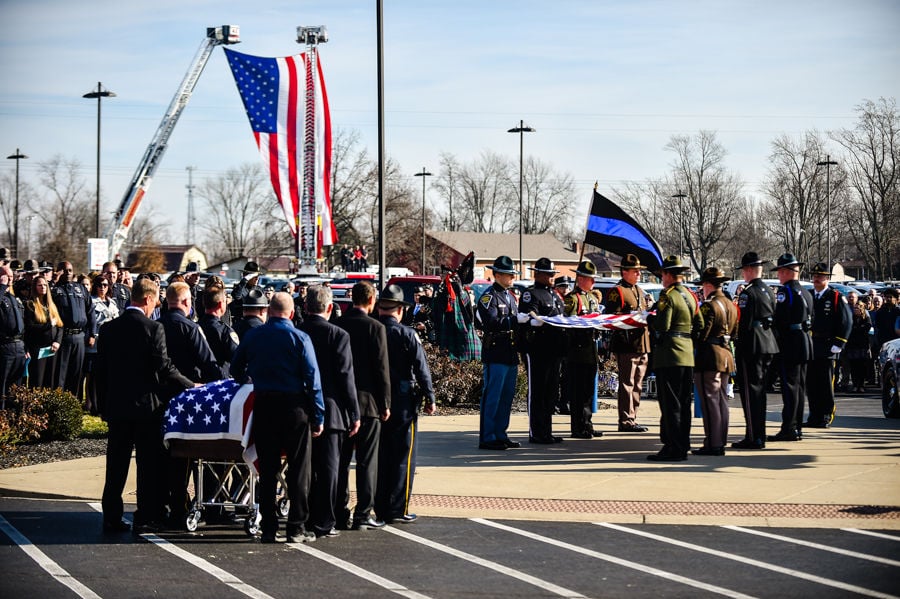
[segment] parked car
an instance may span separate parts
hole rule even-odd
[[[898,396],[898,381],[900,381],[900,338],[884,343],[879,354],[879,365],[882,383],[882,409],[886,418],[900,418],[900,396]]]
[[[411,276],[392,277],[387,281],[386,285],[396,284],[403,290],[405,301],[412,303],[414,299],[413,296],[415,289],[420,286],[426,284],[432,285],[435,291],[439,287],[441,280],[439,276],[429,275],[413,275]]]

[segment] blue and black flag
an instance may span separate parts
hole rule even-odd
[[[652,272],[659,270],[662,265],[662,252],[656,241],[630,216],[609,199],[594,190],[592,203],[586,226],[585,243],[614,253],[621,256],[631,253],[637,256],[642,264]]]

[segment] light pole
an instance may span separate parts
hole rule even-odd
[[[524,276],[523,251],[523,156],[523,137],[525,132],[535,132],[534,128],[525,125],[521,119],[519,126],[509,129],[507,133],[518,133],[520,137],[520,156],[519,189],[519,268],[520,276]]]
[[[423,167],[421,172],[415,173],[415,176],[422,177],[422,238],[421,261],[422,275],[426,274],[425,271],[425,186],[426,182],[425,177],[433,175]]]
[[[683,247],[684,234],[683,233],[683,200],[688,196],[680,190],[671,196],[673,198],[678,199],[679,209],[679,257],[683,259],[684,258]]]
[[[15,186],[14,222],[14,232],[13,236],[14,256],[16,259],[20,259],[19,252],[18,232],[19,214],[19,166],[20,160],[29,158],[28,156],[21,153],[18,147],[16,153],[7,157],[7,159],[12,159],[16,161]]]
[[[89,92],[83,95],[83,98],[90,99],[97,98],[97,138],[96,183],[96,208],[95,216],[96,220],[95,233],[95,237],[100,237],[100,162],[101,140],[101,99],[105,97],[116,97],[115,93],[109,90],[103,88],[101,82],[98,82],[96,91]]]
[[[817,162],[817,166],[826,166],[826,225],[827,229],[826,233],[827,239],[827,266],[830,273],[832,268],[830,216],[830,168],[832,165],[836,166],[838,162],[830,160],[830,155],[826,155],[826,160],[824,161]]]

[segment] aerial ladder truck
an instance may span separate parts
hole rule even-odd
[[[128,235],[129,230],[166,149],[168,141],[181,114],[186,106],[215,46],[240,43],[239,26],[233,25],[207,28],[207,34],[200,47],[148,147],[115,213],[106,236],[109,241],[109,260],[117,257]]]

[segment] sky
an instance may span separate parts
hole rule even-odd
[[[466,163],[489,151],[517,158],[520,140],[506,131],[522,120],[537,130],[525,136],[524,151],[575,179],[577,213],[586,213],[594,180],[605,194],[627,183],[665,176],[674,158],[665,148],[672,135],[693,135],[702,130],[714,130],[727,151],[726,165],[744,179],[747,195],[759,197],[772,141],[779,135],[853,127],[860,102],[900,96],[900,3],[895,0],[818,1],[609,0],[384,0],[385,150],[410,177],[424,167],[437,173],[440,155],[447,151]],[[81,98],[100,81],[118,97],[102,100],[101,209],[113,213],[210,25],[239,24],[242,42],[234,49],[259,56],[287,56],[305,50],[295,42],[297,25],[326,25],[330,40],[319,48],[335,127],[357,130],[374,158],[377,147],[376,3],[372,0],[258,0],[251,2],[192,0],[0,0],[0,18],[5,33],[0,43],[0,142],[8,155],[19,149],[30,158],[21,162],[21,180],[37,184],[37,164],[56,155],[78,160],[91,190],[96,172],[96,101]],[[216,48],[177,126],[141,210],[170,223],[171,242],[183,242],[187,211],[188,166],[194,167],[194,184],[259,158],[243,108],[222,50]],[[3,160],[0,172],[13,172],[16,161]]]

